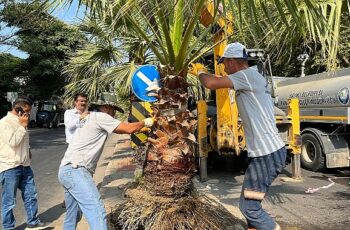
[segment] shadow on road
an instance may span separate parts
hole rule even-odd
[[[65,211],[64,207],[63,209],[61,203],[50,208],[38,216],[41,221],[51,223],[58,219]],[[21,225],[16,227],[15,229],[18,230],[24,230],[26,227],[26,223],[24,223]],[[54,226],[50,226],[52,227],[46,228],[47,230],[52,229],[54,229]]]
[[[38,129],[36,129],[30,130],[30,144],[32,148],[39,149],[46,149],[50,147],[48,146],[54,145],[58,145],[65,144],[65,135],[63,126],[58,128],[48,130]],[[47,133],[43,136],[43,132]]]

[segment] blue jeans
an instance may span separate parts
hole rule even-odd
[[[247,219],[248,227],[255,228],[259,230],[272,230],[276,228],[276,223],[262,207],[261,202],[264,199],[265,195],[268,191],[270,186],[275,179],[285,166],[286,158],[286,150],[284,147],[270,154],[260,157],[255,157],[250,159],[249,165],[246,171],[241,193],[239,206],[242,213],[245,217]]]
[[[80,209],[88,222],[89,226],[91,230],[107,230],[107,222],[106,213],[101,197],[90,173],[87,169],[83,167],[73,168],[71,164],[60,167],[58,177],[60,184],[64,187],[65,191],[65,202],[67,211],[64,223],[64,230],[72,230],[76,229],[77,221],[79,219],[79,215]]]
[[[35,225],[40,221],[37,216],[38,211],[37,194],[34,181],[34,177],[32,169],[28,165],[28,167],[19,166],[14,168],[4,171],[0,173],[0,180],[2,187],[2,202],[1,206],[2,212],[2,223],[3,229],[14,229],[15,225],[15,219],[13,213],[13,209],[16,204],[16,197],[17,189],[21,190],[22,199],[24,203],[24,207],[27,214],[27,224]]]

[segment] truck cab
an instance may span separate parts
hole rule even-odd
[[[36,117],[35,124],[36,126],[49,128],[49,129],[53,128],[58,127],[63,120],[64,118],[64,111],[59,103],[55,101],[49,100],[45,101],[37,101],[36,103],[36,107],[37,109],[35,119]]]

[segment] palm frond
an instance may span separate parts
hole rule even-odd
[[[211,32],[217,22],[220,4],[225,15],[234,15],[235,31],[235,38],[248,42],[251,47],[262,46],[269,48],[275,60],[288,61],[296,46],[303,40],[305,45],[311,42],[321,44],[324,55],[328,54],[328,66],[334,65],[337,52],[337,43],[340,25],[339,20],[341,13],[341,0],[317,1],[313,0],[299,1],[276,0],[272,1],[251,0],[245,1],[215,1],[214,22],[207,29],[199,24],[199,16],[206,2],[202,0],[198,1],[192,0],[185,1],[181,0],[168,1],[160,0],[139,1],[131,0],[101,1],[87,1],[83,1],[91,14],[80,26],[94,45],[79,51],[67,66],[65,72],[69,79],[78,82],[84,79],[97,78],[104,89],[111,88],[117,89],[123,95],[127,95],[130,90],[130,78],[133,69],[137,64],[154,63],[159,62],[168,67],[173,74],[178,74],[187,68],[188,64],[206,53],[221,41],[214,44],[214,36]],[[71,3],[71,1],[55,1],[61,3]],[[189,75],[189,81],[194,80]],[[231,39],[227,35],[224,39]]]

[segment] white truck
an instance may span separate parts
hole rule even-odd
[[[301,165],[306,169],[314,171],[320,171],[326,168],[350,167],[350,161],[349,155],[350,139],[350,68],[332,72],[328,72],[317,74],[275,82],[275,94],[277,97],[276,106],[283,110],[287,110],[287,103],[289,98],[298,98],[300,107],[300,125],[302,140]]]

